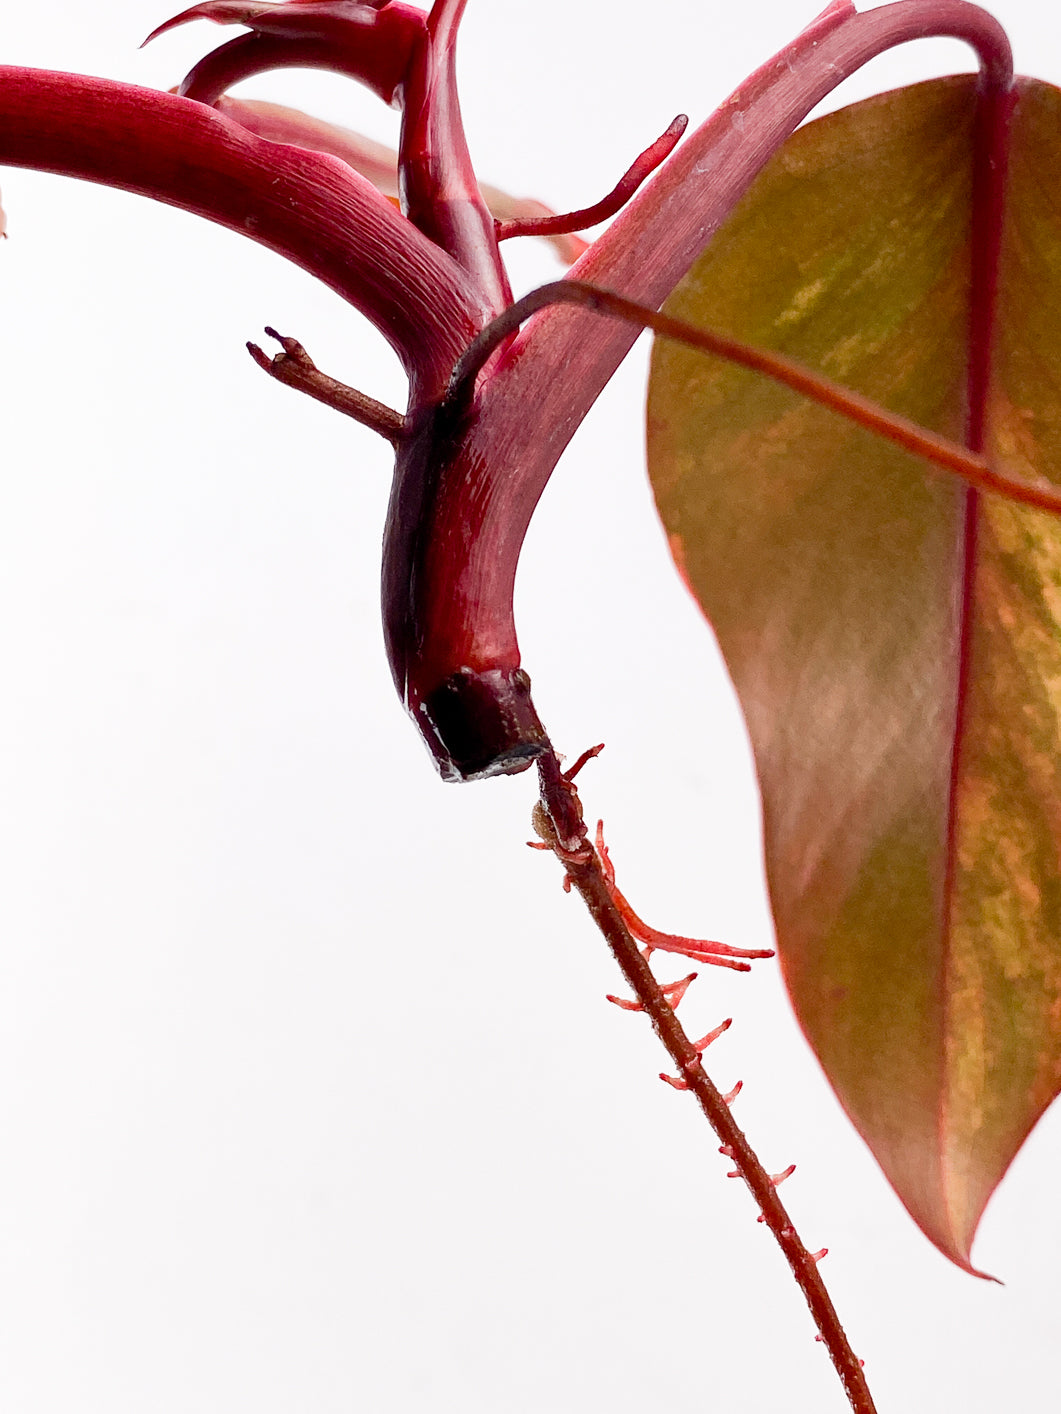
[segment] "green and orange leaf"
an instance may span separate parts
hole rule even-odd
[[[745,708],[763,795],[765,857],[784,974],[801,1023],[843,1104],[916,1221],[945,1254],[970,1271],[970,1246],[985,1205],[1028,1132],[1061,1087],[1061,520],[968,488],[830,412],[754,374],[661,340],[654,352],[648,419],[650,476],[677,562],[715,630]],[[665,308],[670,314],[791,355],[943,435],[962,441],[968,422],[971,207],[975,80],[958,77],[887,94],[806,126],[777,154]],[[984,408],[985,452],[1025,482],[1061,485],[1061,356],[1056,313],[1061,292],[1061,91],[1022,80],[1011,133],[1010,168],[990,384]]]

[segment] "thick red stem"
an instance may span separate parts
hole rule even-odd
[[[595,329],[581,310],[551,309],[535,317],[491,366],[463,434],[433,468],[430,512],[414,532],[391,523],[385,545],[385,612],[392,664],[401,693],[414,711],[457,674],[513,673],[521,662],[511,608],[516,565],[531,514],[564,447],[638,334],[629,328]],[[1007,92],[1013,77],[1006,35],[988,14],[963,0],[904,0],[861,15],[837,5],[750,79],[680,148],[572,270],[572,277],[608,287],[656,308],[669,293],[780,144],[823,97],[875,55],[895,45],[930,35],[950,35],[969,41],[981,60],[984,83],[991,92]],[[399,482],[408,473],[399,458]]]
[[[210,219],[271,248],[318,277],[367,316],[395,348],[410,375],[416,400],[437,398],[460,351],[482,325],[488,312],[471,280],[444,252],[414,229],[372,185],[336,158],[260,139],[208,107],[177,96],[96,78],[0,66],[0,163],[60,173],[143,194]]]
[[[1007,191],[1010,130],[1018,93],[981,82],[974,131],[969,332],[965,442],[978,453],[985,447],[986,418],[998,297],[998,281]],[[954,698],[946,824],[945,877],[940,888],[941,936],[949,936],[959,855],[958,804],[966,763],[963,755],[971,736],[967,729],[976,591],[977,542],[980,531],[982,499],[975,488],[966,492],[960,521],[958,559],[961,577],[954,672]],[[937,982],[939,997],[953,997],[955,985],[951,977],[941,975]],[[946,1102],[938,1109],[939,1135],[946,1135],[950,1118]],[[940,966],[944,974],[952,964],[950,950],[944,949]],[[983,1276],[967,1260],[961,1263],[972,1274]],[[942,1071],[947,1059],[940,1053],[938,1061]]]
[[[321,37],[290,38],[279,35],[252,33],[236,37],[209,53],[191,69],[179,87],[179,94],[212,105],[232,86],[258,74],[282,68],[306,68],[340,73],[364,83],[388,104],[392,102],[396,91],[404,76],[404,65],[387,53],[383,57],[391,62],[365,66],[360,53],[353,61],[329,39]]]

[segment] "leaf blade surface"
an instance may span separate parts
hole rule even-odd
[[[1029,1129],[1061,1086],[1061,536],[1056,518],[966,490],[840,418],[754,376],[662,341],[654,349],[648,420],[649,464],[658,506],[678,563],[715,630],[745,710],[762,786],[766,864],[785,978],[801,1024],[844,1105],[916,1221],[946,1254],[965,1268],[981,1210]],[[804,127],[773,160],[667,305],[668,313],[792,355],[938,432],[962,441],[966,424],[974,82],[959,77],[884,95]],[[1019,476],[1061,480],[1061,371],[1047,292],[1061,277],[1061,221],[1047,173],[1061,171],[1061,94],[1025,82],[1015,118],[994,369],[986,412],[987,448]]]

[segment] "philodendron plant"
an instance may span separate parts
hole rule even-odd
[[[752,1149],[703,1058],[730,1020],[689,1036],[675,1013],[696,973],[654,972],[653,956],[744,972],[771,952],[661,932],[636,914],[617,882],[601,827],[587,826],[575,779],[600,748],[558,754],[521,655],[512,597],[523,539],[559,456],[643,329],[657,333],[648,410],[649,473],[675,562],[715,630],[746,714],[763,795],[765,855],[781,964],[795,1011],[842,1104],[912,1217],[943,1254],[970,1273],[973,1235],[989,1197],[1061,1082],[1061,746],[1058,727],[1061,450],[1055,410],[1061,366],[1050,303],[1061,238],[1051,173],[1061,170],[1061,93],[1013,74],[1008,41],[996,20],[964,0],[901,0],[864,13],[836,0],[694,131],[680,115],[600,201],[565,216],[480,186],[463,130],[454,57],[464,0],[438,0],[427,14],[399,0],[204,0],[149,36],[201,19],[240,28],[168,93],[73,74],[0,67],[0,162],[105,183],[186,209],[252,239],[310,272],[372,322],[395,350],[409,381],[406,406],[394,409],[330,376],[287,329],[248,349],[265,373],[370,428],[394,448],[394,476],[382,542],[383,630],[396,692],[443,780],[460,784],[531,772],[537,849],[553,852],[611,949],[631,992],[610,1000],[649,1018],[669,1056],[664,1083],[695,1098],[799,1284],[853,1410],[876,1407],[818,1269],[777,1191],[793,1166],[769,1173]],[[362,84],[403,118],[396,154],[292,108],[232,96],[242,79],[289,67],[331,70]],[[955,36],[973,47],[980,72],[899,90],[799,128],[837,84],[887,49],[927,36]],[[504,256],[506,240],[545,236],[571,265],[567,276],[514,300]],[[615,218],[590,245],[578,233]]]

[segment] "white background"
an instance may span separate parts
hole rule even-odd
[[[403,381],[383,342],[330,293],[249,242],[139,199],[29,173],[3,173],[11,239],[0,249],[0,386],[4,388],[0,569],[0,1405],[12,1414],[416,1414],[839,1411],[847,1406],[786,1269],[692,1104],[655,1079],[663,1059],[645,1023],[604,1003],[618,977],[577,900],[562,895],[556,863],[525,849],[534,778],[442,786],[392,692],[377,617],[378,548],[389,470],[383,443],[261,375],[242,348],[267,322],[301,337],[322,367],[400,406]],[[656,925],[755,946],[769,942],[748,751],[707,631],[669,565],[642,472],[643,348],[614,381],[562,463],[533,525],[519,581],[518,622],[541,713],[563,751],[608,742],[583,784],[589,812],[604,814],[624,891]],[[962,1276],[917,1233],[846,1122],[797,1030],[770,962],[748,977],[702,976],[682,1010],[694,1035],[733,1013],[737,1024],[708,1057],[719,1084],[746,1081],[737,1112],[768,1166],[800,1165],[784,1193],[808,1243],[832,1248],[824,1270],[884,1414],[1044,1409],[1058,1401],[1059,1116],[1042,1123],[991,1205],[974,1256],[1005,1288]],[[797,1],[538,4],[472,0],[460,49],[467,126],[482,177],[564,208],[596,199],[678,110],[699,119],[813,15]],[[201,23],[136,50],[165,12],[155,0],[4,2],[0,59],[167,86],[226,32]],[[369,95],[331,76],[283,74],[249,86],[393,141],[398,119]],[[1023,70],[1061,79],[1061,18],[1029,0],[996,0]],[[877,62],[836,100],[970,64],[962,46],[932,42]],[[557,276],[550,248],[522,242],[512,261],[520,289]]]

